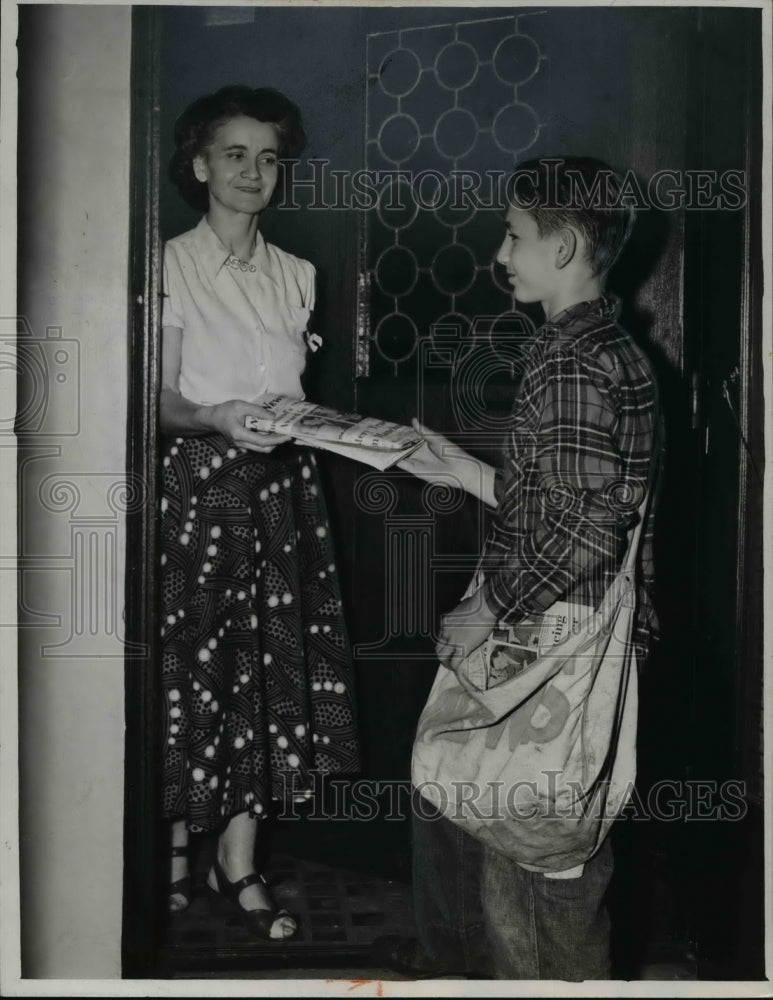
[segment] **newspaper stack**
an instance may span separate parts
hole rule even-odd
[[[587,627],[594,613],[594,609],[584,605],[556,602],[542,615],[533,619],[526,619],[515,625],[497,625],[486,642],[483,656],[486,666],[486,688],[493,687],[525,671],[539,657],[549,654],[552,648],[560,644],[572,635]]]
[[[253,401],[265,411],[265,415],[245,417],[245,426],[252,430],[289,436],[304,445],[331,451],[381,470],[387,469],[414,452],[421,443],[421,438],[412,428],[382,420],[339,411],[309,402],[272,393]]]

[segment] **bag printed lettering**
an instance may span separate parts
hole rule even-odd
[[[623,565],[597,610],[557,602],[542,617],[513,626],[497,625],[488,640],[463,661],[456,674],[441,666],[419,722],[412,758],[412,783],[442,814],[474,836],[529,869],[549,873],[575,868],[593,856],[630,795],[636,775],[637,674],[632,638],[636,605],[636,589],[633,571],[646,498]],[[467,591],[475,590],[481,579],[476,578]]]

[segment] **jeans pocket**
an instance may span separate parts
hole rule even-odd
[[[553,878],[547,878],[543,875],[539,879],[540,895],[549,900],[563,901],[582,900],[588,896],[589,886],[585,877],[559,879]]]

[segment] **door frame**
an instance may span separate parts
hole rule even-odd
[[[160,59],[161,9],[154,6],[138,6],[132,10],[130,229],[130,275],[127,476],[140,477],[145,486],[146,506],[126,512],[126,649],[141,647],[141,655],[128,654],[125,667],[126,699],[123,926],[122,953],[124,978],[150,978],[162,971],[160,893],[165,868],[158,860],[164,857],[159,805],[157,665],[159,661],[160,553],[158,530],[160,448],[158,413],[161,249],[159,235],[160,122]],[[761,594],[756,590],[761,554],[754,537],[762,522],[762,489],[742,448],[738,472],[738,579],[733,612],[740,656],[757,650],[762,623]],[[744,285],[741,342],[742,379],[741,429],[754,449],[762,447],[762,337],[760,247],[762,242],[759,200],[748,209],[746,243],[752,263]],[[740,753],[747,767],[757,748],[744,742],[747,732],[740,705],[745,698],[754,703],[756,675],[741,682],[733,724],[741,744]],[[759,162],[759,144],[749,152],[747,163]],[[761,120],[748,107],[749,123]],[[749,596],[756,597],[753,614],[749,614]],[[751,86],[750,93],[759,94],[759,86]]]
[[[160,591],[158,522],[160,449],[158,429],[158,389],[160,377],[160,287],[161,251],[158,231],[160,128],[160,11],[154,7],[134,7],[132,11],[131,65],[131,119],[129,325],[127,449],[127,473],[144,483],[146,503],[126,513],[126,571],[125,584],[127,649],[138,647],[142,652],[125,660],[124,870],[123,901],[122,972],[124,978],[149,978],[158,972],[160,948],[160,837],[156,673],[158,650]]]
[[[694,425],[699,437],[698,502],[693,528],[696,548],[692,670],[690,779],[714,783],[720,790],[714,805],[721,805],[721,789],[726,781],[741,781],[746,814],[732,822],[694,823],[686,866],[692,940],[701,979],[749,979],[764,976],[764,856],[762,812],[763,614],[762,568],[764,434],[762,290],[762,87],[761,10],[745,9],[746,23],[731,37],[722,35],[725,10],[704,9],[691,88],[697,96],[691,127],[697,168],[743,167],[747,202],[736,213],[694,212],[687,230],[690,280],[685,282],[685,320],[689,317],[695,370]],[[699,860],[713,856],[739,858],[731,878],[721,865],[707,872]],[[726,101],[737,73],[743,106]]]

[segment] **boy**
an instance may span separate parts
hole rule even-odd
[[[416,424],[426,443],[400,466],[428,481],[447,481],[451,471],[469,491],[497,510],[482,556],[483,586],[442,618],[437,651],[441,664],[452,671],[488,637],[497,622],[512,624],[547,610],[558,599],[597,606],[618,569],[650,477],[658,415],[655,383],[647,358],[616,322],[618,302],[604,293],[606,275],[631,233],[633,211],[620,203],[620,180],[601,162],[588,159],[550,159],[523,164],[509,181],[505,239],[497,255],[520,302],[541,302],[546,320],[524,352],[523,374],[509,424],[501,471],[471,459],[460,447]],[[443,816],[434,816],[424,800],[414,814],[414,895],[419,939],[381,938],[373,951],[381,962],[410,976],[450,973],[491,974],[504,979],[602,979],[610,977],[608,918],[603,899],[613,871],[608,841],[586,865],[550,876],[528,871],[475,840]],[[635,642],[639,663],[644,657],[651,625],[651,529],[644,531],[641,553],[642,578]]]

